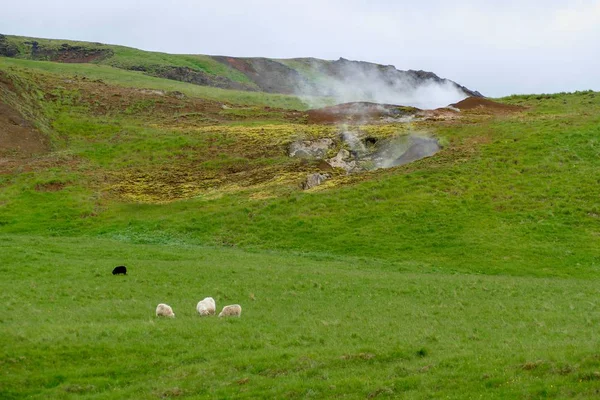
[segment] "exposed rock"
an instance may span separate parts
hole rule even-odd
[[[291,144],[289,156],[303,158],[304,164],[308,163],[307,159],[315,159],[319,160],[317,165],[320,171],[331,171],[335,169],[342,169],[349,174],[381,168],[388,168],[406,164],[435,154],[442,148],[436,138],[416,134],[402,135],[380,139],[370,136],[362,137],[360,133],[349,130],[345,130],[339,134],[345,148],[340,149],[334,157],[325,160],[326,153],[332,148],[334,143],[333,139],[326,138],[310,141],[299,141]]]
[[[205,86],[212,86],[226,89],[245,90],[250,91],[257,90],[249,85],[233,81],[223,76],[209,74],[202,71],[194,70],[188,67],[168,66],[164,67],[161,67],[155,71],[147,71],[148,74],[159,77],[184,82]]]
[[[431,156],[438,152],[441,148],[438,141],[434,138],[410,135],[391,139],[378,143],[378,149],[371,157],[375,168],[388,168],[405,164],[427,157]]]
[[[303,190],[307,190],[317,186],[321,184],[326,180],[330,178],[330,174],[315,173],[310,175],[309,175],[304,183],[302,185]]]
[[[392,166],[397,166],[406,164],[415,161],[419,160],[423,158],[431,156],[439,151],[441,147],[436,139],[417,137],[412,137],[412,143],[408,150],[405,152],[393,162]]]
[[[184,99],[186,97],[184,93],[177,91],[171,91],[167,93],[169,94],[169,95],[174,97],[178,99]]]
[[[289,154],[290,157],[305,158],[318,158],[320,159],[325,157],[327,153],[334,143],[332,139],[326,138],[316,140],[312,141],[299,141],[295,142],[290,145]]]
[[[358,168],[358,162],[355,156],[354,156],[347,150],[341,149],[336,156],[326,161],[334,168],[339,168],[343,169],[348,172],[352,172]]]
[[[13,44],[8,43],[6,36],[0,34],[0,56],[12,57],[16,56],[19,52],[18,48]]]
[[[31,58],[35,60],[42,60],[66,63],[88,63],[98,61],[110,57],[114,54],[112,50],[107,48],[97,48],[78,45],[74,46],[64,42],[59,48],[41,46],[37,41],[27,41],[23,43],[29,45]]]
[[[161,90],[149,89],[140,89],[139,92],[143,94],[152,95],[164,96],[165,95],[165,91]]]

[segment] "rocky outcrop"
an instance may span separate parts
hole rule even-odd
[[[150,75],[173,80],[190,83],[203,86],[209,86],[227,89],[253,91],[257,90],[250,85],[249,85],[233,81],[225,77],[211,74],[185,67],[167,66],[169,67],[161,67],[154,71],[147,71],[146,68],[140,67],[136,70],[143,70]]]
[[[326,180],[330,178],[330,174],[315,173],[308,176],[305,182],[303,182],[302,187],[305,190],[307,190],[317,186],[321,184]]]
[[[76,45],[74,46],[67,43],[64,43],[57,48],[40,45],[37,41],[27,41],[23,43],[29,46],[29,50],[31,59],[38,60],[51,61],[67,63],[90,63],[111,57],[113,55],[113,51],[108,48],[91,48],[89,47]]]
[[[0,56],[11,57],[15,57],[19,52],[18,48],[15,45],[8,42],[6,36],[0,34]]]
[[[374,164],[374,168],[388,168],[407,164],[435,154],[442,148],[435,138],[412,135],[407,135],[382,141],[377,145],[377,149],[370,157]]]
[[[326,138],[310,141],[298,141],[291,144],[289,150],[289,156],[299,158],[314,158],[321,159],[325,157],[327,153],[334,143],[332,139]]]
[[[356,154],[352,154],[349,150],[341,149],[336,155],[336,156],[327,160],[328,164],[335,168],[339,168],[344,170],[348,173],[356,171],[359,167],[358,158]]]
[[[388,168],[402,165],[431,156],[443,148],[435,138],[424,135],[400,135],[379,140],[370,136],[365,137],[362,133],[347,130],[340,133],[339,140],[334,140],[326,138],[310,141],[299,141],[292,144],[288,156],[318,160],[318,168],[322,171],[342,170],[349,174],[381,168]],[[312,174],[302,187],[311,187],[322,182],[326,173],[324,174]],[[326,158],[328,152],[338,146],[342,147],[334,157]]]

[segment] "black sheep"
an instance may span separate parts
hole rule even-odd
[[[117,275],[121,274],[125,275],[127,274],[127,270],[125,266],[118,266],[114,268],[112,272],[113,275]]]

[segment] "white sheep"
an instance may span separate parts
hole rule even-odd
[[[235,316],[240,317],[241,315],[241,306],[237,304],[233,305],[231,305],[225,306],[219,315],[219,317],[228,316]]]
[[[216,304],[213,298],[211,297],[207,297],[200,301],[197,305],[196,309],[199,315],[201,316],[205,316],[214,315],[216,312]]]
[[[156,309],[156,316],[160,316],[173,318],[176,316],[175,315],[172,309],[169,305],[161,303],[160,305],[159,303]]]

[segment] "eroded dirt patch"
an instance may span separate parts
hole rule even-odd
[[[462,111],[471,110],[476,110],[489,112],[494,113],[505,113],[521,111],[525,109],[520,106],[510,105],[499,103],[485,98],[479,97],[469,97],[459,102],[449,105]]]
[[[37,154],[41,154],[49,151],[50,145],[48,138],[43,134],[35,129],[33,125],[27,121],[13,108],[0,100],[0,157],[13,156],[29,156]]]

